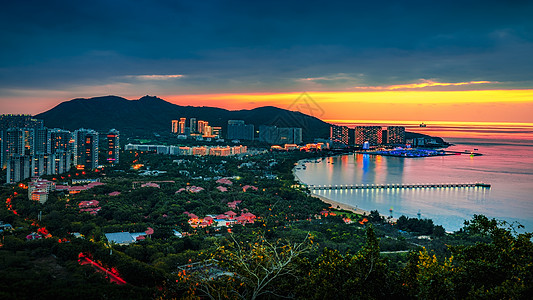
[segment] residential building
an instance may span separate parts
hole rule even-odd
[[[58,128],[49,130],[50,142],[50,153],[62,152],[63,153],[71,153],[73,146],[72,138],[72,134],[69,130],[56,129]]]
[[[179,121],[177,120],[172,120],[171,127],[171,132],[174,133],[178,133],[179,131]]]
[[[332,125],[330,128],[330,140],[334,147],[335,146],[344,146],[348,145],[349,141],[349,128],[346,126],[340,126]]]
[[[380,126],[356,126],[355,131],[355,144],[358,145],[362,145],[366,142],[367,142],[371,145],[378,145],[382,144],[382,127]]]
[[[7,162],[7,178],[6,183],[15,183],[21,181],[30,177],[31,175],[31,157],[22,155],[14,155],[9,158]]]
[[[99,142],[98,132],[91,129],[79,129],[74,132],[74,165],[78,168],[83,169],[95,169],[98,165],[98,140]]]
[[[196,133],[198,129],[197,124],[197,119],[195,118],[190,118],[189,124],[190,132],[191,134]]]
[[[405,127],[401,126],[388,126],[387,129],[387,144],[405,144]]]
[[[184,134],[186,133],[186,129],[184,128],[186,128],[185,123],[186,125],[186,118],[180,118],[180,120],[178,124],[179,128],[178,129],[178,133],[180,134]]]
[[[208,122],[207,121],[199,120],[198,121],[198,126],[197,133],[201,134],[202,136],[205,132],[205,127],[208,126]]]
[[[120,148],[119,137],[119,133],[116,129],[112,129],[108,132],[107,137],[107,160],[108,164],[112,164],[115,165],[119,163],[119,156]]]
[[[263,125],[259,127],[259,140],[271,144],[302,144],[302,128],[279,128],[275,126],[269,126]]]
[[[33,139],[34,145],[34,149],[33,154],[38,154],[51,153],[51,133],[49,129],[45,127],[41,128],[37,128],[33,130],[34,137]]]
[[[254,140],[254,125],[248,124],[248,125],[242,120],[228,120],[227,134],[227,138],[230,140]]]

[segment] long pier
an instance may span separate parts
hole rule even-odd
[[[308,185],[309,190],[340,190],[363,189],[391,189],[398,188],[402,189],[415,188],[442,188],[469,187],[473,187],[490,188],[492,185],[485,183],[444,183],[440,184],[385,184],[347,185]]]

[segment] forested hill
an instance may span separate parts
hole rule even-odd
[[[255,125],[256,129],[261,125],[275,125],[283,127],[303,127],[303,140],[311,140],[315,138],[328,138],[330,124],[317,118],[300,113],[269,106],[246,110],[233,111],[212,107],[181,106],[173,104],[157,97],[145,96],[137,100],[129,100],[116,96],[105,96],[86,99],[75,99],[66,101],[47,111],[37,115],[35,117],[44,120],[45,126],[52,128],[62,128],[70,130],[81,128],[90,128],[103,131],[115,128],[125,134],[140,134],[169,132],[171,128],[171,120],[178,119],[182,117],[208,121],[211,126],[222,126],[224,133],[228,121],[233,119],[242,120],[246,123]]]

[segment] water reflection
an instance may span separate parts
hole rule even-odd
[[[443,225],[448,230],[455,230],[461,227],[465,219],[470,219],[473,214],[484,214],[488,216],[510,221],[518,221],[526,226],[526,230],[533,231],[533,202],[530,197],[533,193],[533,147],[521,145],[501,145],[485,143],[477,145],[463,144],[450,148],[450,150],[459,150],[478,148],[485,155],[473,158],[468,155],[409,159],[405,158],[373,156],[364,154],[348,155],[328,158],[318,163],[308,164],[306,170],[296,170],[298,177],[307,184],[322,185],[384,184],[451,183],[487,182],[492,184],[492,189],[478,188],[460,188],[374,189],[363,190],[321,191],[317,193],[343,203],[353,205],[366,210],[378,209],[382,214],[388,214],[390,207],[394,207],[393,215],[397,217],[402,214],[416,218],[419,209],[422,217],[434,219],[435,223]]]

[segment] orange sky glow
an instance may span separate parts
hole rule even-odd
[[[464,91],[383,91],[361,92],[308,92],[304,95],[300,93],[267,93],[229,94],[173,95],[161,96],[166,100],[179,105],[212,106],[235,110],[240,109],[250,109],[256,107],[269,105],[299,111],[326,120],[388,120],[413,121],[507,122],[533,123],[533,90],[486,90]]]

